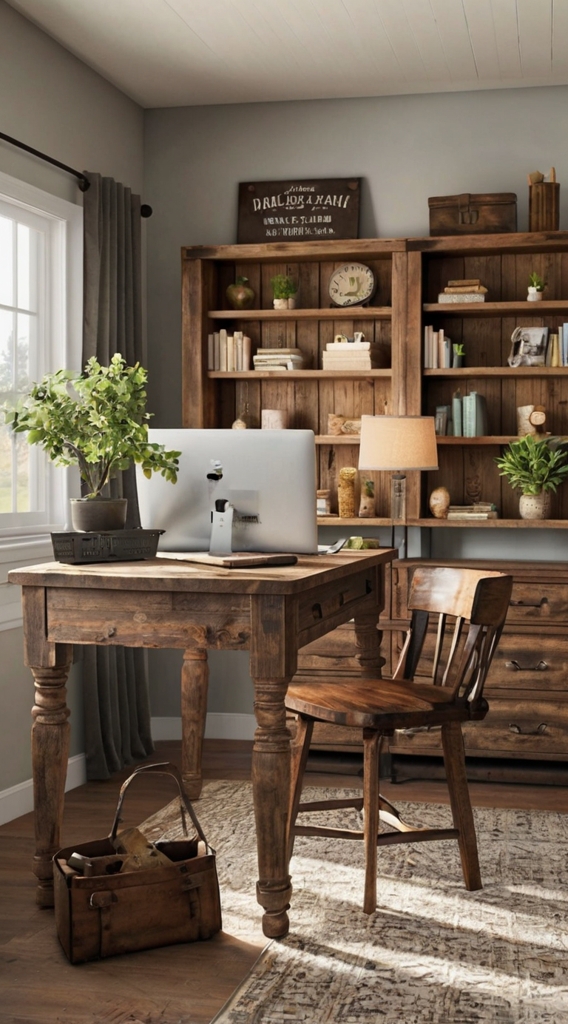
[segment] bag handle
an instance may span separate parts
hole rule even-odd
[[[177,784],[181,803],[180,810],[184,832],[187,836],[187,827],[183,811],[185,806],[199,837],[206,844],[208,851],[211,849],[184,788],[181,776],[176,766],[167,762],[144,765],[137,768],[121,786],[117,807],[109,838],[112,842],[116,837],[118,825],[121,820],[120,814],[127,789],[136,777],[145,772],[171,776]]]

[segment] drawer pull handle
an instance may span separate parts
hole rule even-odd
[[[516,724],[513,723],[509,725],[510,731],[517,734],[522,735],[532,735],[534,736],[539,735],[543,735],[546,731],[548,727],[546,723],[541,723],[536,729],[532,730],[524,730]]]
[[[538,672],[546,671],[550,668],[546,661],[540,660],[537,665],[532,667],[528,666],[522,666],[515,660],[513,660],[505,663],[505,667],[513,671]]]
[[[539,600],[525,600],[521,599],[517,600],[510,600],[510,607],[519,607],[536,608],[540,608],[544,605],[548,605],[548,599],[545,597],[543,597]]]

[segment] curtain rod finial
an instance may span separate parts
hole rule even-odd
[[[147,218],[151,217],[153,212],[152,207],[146,204],[142,204],[140,210],[140,214],[143,218]]]
[[[78,176],[78,186],[81,192],[86,192],[90,188],[91,182],[86,178],[82,176]]]

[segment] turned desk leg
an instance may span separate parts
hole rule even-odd
[[[34,817],[36,849],[32,868],[38,879],[36,901],[40,907],[53,907],[53,855],[60,847],[60,833],[63,815],[65,786],[69,749],[69,710],[66,703],[66,685],[71,662],[71,647],[62,647],[57,649],[59,663],[52,667],[31,666],[36,690],[36,701],[32,711],[33,722],[31,739],[34,800],[35,813]]]
[[[380,652],[383,632],[377,628],[380,613],[382,609],[376,608],[370,612],[360,613],[355,614],[355,630],[357,654],[357,659],[361,668],[361,675],[366,678],[381,678],[385,659]]]
[[[206,719],[209,672],[206,649],[185,649],[181,677],[182,758],[182,776],[189,798],[194,800],[199,798],[202,787],[202,753]]]
[[[257,724],[252,757],[252,781],[256,823],[259,875],[257,886],[257,900],[264,909],[263,930],[266,936],[272,938],[284,937],[289,931],[288,911],[292,890],[289,872],[288,843],[288,815],[290,780],[290,733],[287,727],[284,700],[289,680],[255,680],[255,712]]]

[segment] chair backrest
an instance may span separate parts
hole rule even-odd
[[[415,571],[410,589],[409,608],[412,612],[411,624],[393,679],[412,681],[416,675],[432,615],[437,617],[436,639],[431,676],[433,684],[449,687],[452,691],[454,698],[469,701],[473,706],[481,701],[486,676],[504,625],[510,601],[513,581],[512,576],[497,572],[467,568],[435,567],[418,567]]]

